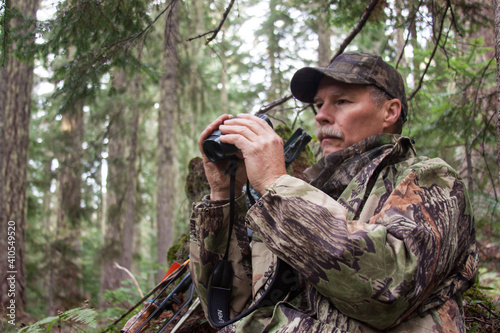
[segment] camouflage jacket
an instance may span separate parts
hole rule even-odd
[[[463,182],[455,171],[442,160],[417,156],[409,138],[385,134],[371,137],[348,148],[324,157],[307,170],[309,183],[287,175],[283,176],[248,211],[244,195],[237,199],[237,216],[232,234],[229,254],[235,273],[230,304],[231,315],[237,315],[259,298],[273,274],[277,255],[300,274],[301,292],[271,307],[260,308],[239,321],[223,328],[222,332],[465,332],[461,295],[473,282],[477,273],[478,260],[474,224],[468,195]],[[229,204],[225,202],[211,202],[206,199],[193,205],[191,223],[191,273],[205,312],[207,308],[208,287],[213,266],[225,253],[229,220]],[[247,227],[254,231],[254,237],[249,241]]]

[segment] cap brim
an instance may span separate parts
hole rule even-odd
[[[292,78],[290,85],[291,92],[296,99],[305,103],[313,103],[315,98],[320,81],[325,75],[340,82],[355,84],[374,84],[370,80],[366,80],[353,73],[344,73],[336,71],[335,72],[328,68],[304,67],[296,72]]]
[[[292,78],[290,85],[291,91],[295,98],[305,103],[312,103],[316,94],[319,83],[325,74],[318,68],[309,67],[305,67],[297,71]]]

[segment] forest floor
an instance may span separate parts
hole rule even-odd
[[[478,240],[480,267],[479,281],[475,285],[465,293],[464,298],[467,332],[500,332],[500,239],[496,236],[491,234],[482,233]]]
[[[480,263],[479,286],[483,289],[484,293],[491,297],[494,304],[497,308],[500,308],[500,240],[498,236],[484,236],[478,239],[479,257]]]

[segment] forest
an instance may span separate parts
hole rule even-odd
[[[295,71],[305,66],[325,66],[337,55],[351,50],[378,54],[398,69],[405,79],[410,113],[402,134],[412,138],[420,155],[443,158],[460,173],[466,183],[473,206],[480,254],[480,271],[475,287],[481,295],[470,299],[489,311],[468,318],[470,331],[492,332],[500,326],[490,322],[500,304],[500,129],[498,55],[500,51],[500,3],[484,0],[208,0],[4,0],[0,2],[0,183],[0,332],[26,331],[102,332],[160,281],[173,261],[187,260],[188,252],[179,250],[186,238],[192,204],[208,191],[207,185],[192,179],[199,172],[197,137],[220,114],[265,113],[275,125],[294,130],[300,126],[314,137],[309,147],[316,158],[318,154],[314,125],[315,107],[293,99],[288,85]]]

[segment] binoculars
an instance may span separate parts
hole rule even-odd
[[[204,140],[203,145],[203,150],[208,159],[213,162],[228,159],[237,154],[240,150],[234,145],[220,142],[220,136],[223,135],[218,128],[217,130],[213,131],[208,138]],[[269,125],[273,128],[271,121],[264,115],[257,115],[257,117],[266,120]]]

